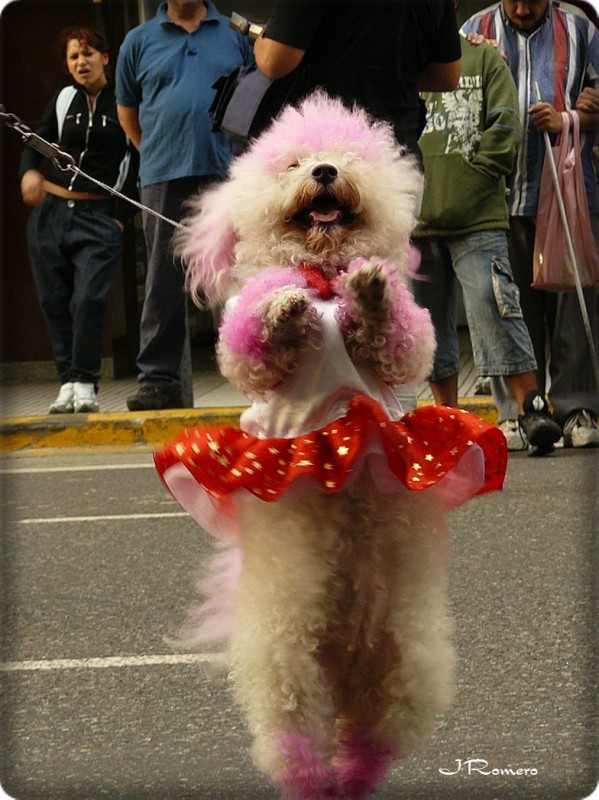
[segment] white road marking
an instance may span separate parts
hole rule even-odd
[[[48,518],[27,518],[16,521],[20,524],[26,524],[30,525],[37,524],[58,524],[80,522],[111,521],[121,521],[147,519],[174,517],[183,517],[190,516],[185,512],[160,512],[156,513],[143,513],[119,515],[74,516],[72,517],[65,516]]]
[[[166,665],[188,665],[195,666],[201,664],[222,661],[224,654],[216,653],[188,653],[184,654],[169,654],[146,656],[123,656],[75,659],[64,659],[30,660],[0,663],[0,672],[49,671],[53,670],[88,669],[159,666]]]
[[[20,468],[20,467],[0,469],[0,474],[4,475],[15,474],[49,474],[63,472],[105,471],[110,470],[149,469],[156,469],[154,464],[150,458],[148,463],[144,462],[138,464],[134,463],[120,464],[94,465],[72,466],[44,467],[30,467]]]

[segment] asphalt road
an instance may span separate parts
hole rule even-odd
[[[137,800],[265,800],[274,796],[248,758],[248,737],[242,718],[232,704],[226,678],[213,675],[208,662],[199,666],[186,654],[173,653],[163,638],[175,629],[193,595],[193,579],[210,549],[208,538],[175,504],[154,474],[149,450],[121,452],[68,450],[12,455],[4,459],[2,472],[3,554],[2,777],[3,790],[19,800],[98,800],[102,798]],[[443,716],[429,746],[393,771],[377,797],[386,800],[513,800],[572,800],[589,796],[597,784],[596,647],[597,521],[599,517],[599,451],[562,451],[542,460],[513,454],[504,492],[476,500],[451,514],[453,556],[451,600],[456,620],[459,684],[454,706]]]

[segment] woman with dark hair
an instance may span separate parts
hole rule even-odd
[[[61,383],[59,394],[49,409],[50,413],[91,412],[98,411],[97,393],[107,298],[121,254],[124,222],[131,214],[129,204],[119,201],[92,181],[70,171],[63,171],[50,161],[45,172],[39,171],[44,157],[30,147],[25,147],[20,162],[21,191],[24,202],[33,207],[27,225],[29,256],[39,302],[51,335],[54,358]],[[83,172],[117,190],[134,187],[135,173],[131,163],[133,150],[118,121],[113,85],[106,73],[109,55],[102,36],[94,29],[74,27],[63,30],[59,38],[60,53],[72,82],[56,93],[46,108],[37,132],[44,139],[58,144],[61,150],[70,154]]]

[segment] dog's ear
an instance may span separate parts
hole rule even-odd
[[[177,233],[174,242],[176,254],[180,257],[186,270],[186,288],[197,305],[201,307],[216,305],[226,299],[232,282],[231,268],[234,262],[234,254],[237,241],[230,212],[229,196],[230,184],[226,182],[204,192],[186,203],[190,213],[182,222],[186,229]]]

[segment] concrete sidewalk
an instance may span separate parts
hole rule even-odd
[[[11,452],[53,447],[99,447],[156,446],[165,443],[186,427],[206,427],[216,425],[237,425],[240,414],[248,404],[247,399],[228,384],[216,370],[197,371],[193,376],[194,408],[162,411],[128,412],[125,398],[136,392],[136,379],[102,380],[98,397],[101,409],[100,413],[51,415],[46,412],[58,392],[57,382],[34,382],[6,383],[2,386],[0,396],[0,449],[5,452]],[[471,356],[467,353],[464,357],[460,375],[460,405],[491,422],[496,422],[496,411],[489,396],[473,396],[477,376],[473,370]],[[421,406],[433,402],[428,383],[414,388],[412,395]]]

